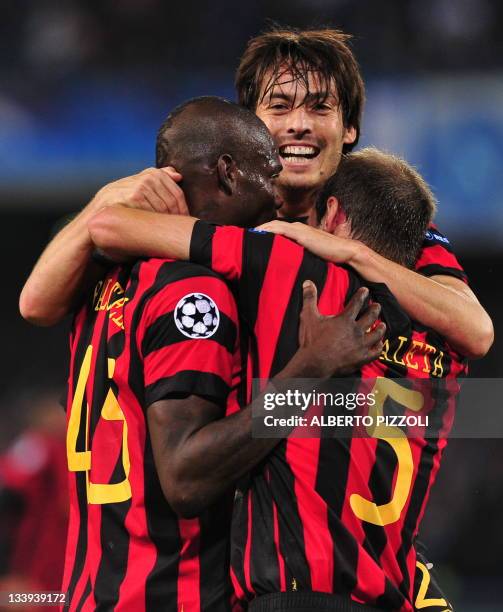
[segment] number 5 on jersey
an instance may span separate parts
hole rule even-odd
[[[423,408],[424,398],[419,391],[406,389],[391,379],[378,377],[371,392],[376,395],[376,404],[369,411],[369,415],[373,418],[374,426],[366,429],[371,437],[384,441],[390,445],[396,455],[397,463],[397,472],[393,494],[391,500],[387,503],[379,505],[355,493],[350,496],[350,505],[355,515],[362,520],[380,526],[384,526],[398,521],[407,501],[412,486],[414,467],[411,447],[406,435],[400,428],[381,424],[376,425],[378,417],[383,417],[384,403],[388,397],[410,410],[418,412]]]

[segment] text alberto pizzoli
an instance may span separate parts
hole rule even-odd
[[[272,414],[268,414],[263,417],[265,427],[332,427],[347,428],[358,427],[373,428],[381,426],[388,427],[428,427],[428,415],[387,415],[371,410],[371,414],[362,415],[348,414],[303,416],[296,414],[285,417],[277,417]],[[264,393],[264,410],[271,411],[278,407],[291,407],[305,412],[309,407],[329,405],[343,407],[350,411],[358,407],[366,406],[371,409],[376,406],[376,398],[374,393],[321,393],[313,392],[305,393],[298,390],[289,390],[284,393]]]

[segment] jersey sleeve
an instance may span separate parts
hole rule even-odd
[[[232,294],[223,280],[215,276],[205,275],[203,270],[194,276],[189,276],[168,284],[156,291],[146,303],[137,332],[137,343],[143,359],[145,398],[146,407],[162,399],[199,395],[224,407],[232,385],[233,370],[237,362],[238,338],[238,322],[236,305]]]
[[[454,253],[447,237],[440,232],[436,226],[430,225],[425,235],[421,251],[416,264],[416,271],[426,276],[441,275],[446,275],[461,279],[465,282],[469,282],[467,276]]]

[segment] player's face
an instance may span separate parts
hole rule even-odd
[[[237,200],[239,219],[239,225],[249,227],[275,219],[279,205],[277,202],[275,184],[282,169],[278,153],[272,140],[268,138],[269,142],[264,142],[255,148],[252,161],[245,170],[240,170],[240,176]]]
[[[284,72],[266,93],[262,92],[255,112],[266,124],[278,148],[283,169],[278,181],[278,187],[283,191],[300,190],[304,191],[318,189],[336,170],[341,157],[343,144],[354,142],[357,133],[353,127],[344,128],[341,109],[338,102],[335,86],[324,96],[314,72],[309,73],[309,90],[289,72]],[[268,84],[270,78],[266,75],[263,83]]]

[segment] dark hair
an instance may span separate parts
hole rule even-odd
[[[332,196],[336,197],[351,226],[351,235],[385,257],[409,268],[413,267],[419,254],[426,229],[436,211],[436,201],[429,187],[417,171],[402,159],[373,148],[365,148],[358,152],[343,156],[336,172],[326,183],[319,194],[316,206],[318,222],[326,215],[328,198]]]
[[[343,152],[349,152],[358,142],[365,96],[363,80],[356,60],[348,44],[350,36],[338,30],[326,28],[322,29],[303,30],[282,28],[275,28],[249,40],[236,72],[235,83],[239,103],[251,110],[255,111],[262,98],[276,83],[285,72],[290,72],[305,88],[309,93],[309,72],[315,76],[321,97],[317,102],[323,102],[327,94],[335,87],[342,112],[343,123],[346,128],[355,127],[356,137],[354,143],[344,144]]]

